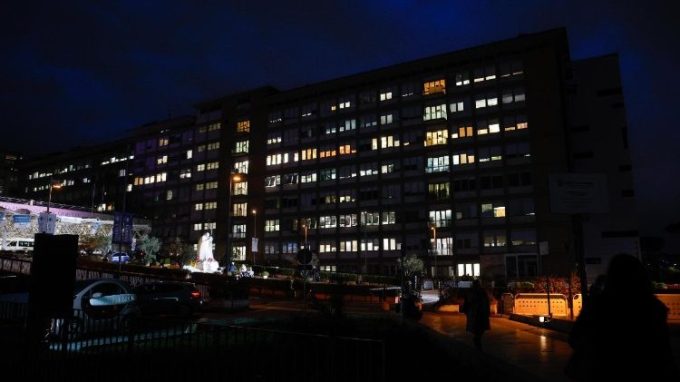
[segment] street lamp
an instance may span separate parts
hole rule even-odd
[[[437,273],[438,275],[437,262],[438,249],[437,238],[436,225],[433,225],[430,227],[433,233],[434,249],[433,254],[434,252],[434,267],[433,278],[435,279],[435,283],[436,283]]]
[[[256,254],[259,244],[258,242],[257,244],[257,211],[256,209],[252,209],[253,219],[254,220],[253,227],[253,239],[255,239],[255,244],[254,248],[251,248],[252,255],[253,257],[253,266],[255,266],[256,260]]]
[[[47,211],[45,212],[49,213],[50,209],[52,194],[52,188],[59,189],[63,186],[62,185],[61,183],[53,184],[53,181],[51,177],[50,176],[49,189],[48,196]]]
[[[229,176],[229,187],[227,195],[227,244],[226,242],[227,252],[226,256],[227,260],[225,265],[228,270],[231,260],[232,253],[231,248],[231,242],[232,230],[231,223],[232,205],[231,201],[233,189],[234,182],[241,182],[242,178],[240,173],[231,172]]]

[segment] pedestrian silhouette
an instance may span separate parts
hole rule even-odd
[[[680,380],[680,375],[674,362],[669,339],[669,328],[667,322],[668,308],[653,295],[652,284],[643,266],[638,259],[630,255],[620,254],[611,260],[602,292],[589,298],[577,319],[569,335],[569,343],[574,350],[565,370],[566,375],[574,380],[583,381],[604,381],[629,380],[632,375],[640,375],[643,379],[651,381],[672,380]]]
[[[474,280],[471,288],[465,296],[463,304],[461,309],[466,316],[466,331],[473,333],[473,344],[477,349],[482,350],[481,338],[484,332],[490,329],[490,324],[489,319],[490,311],[489,300],[486,292],[481,286],[479,280]]]

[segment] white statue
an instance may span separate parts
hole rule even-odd
[[[205,232],[203,236],[199,239],[198,248],[198,268],[206,272],[216,272],[218,267],[218,262],[214,260],[212,249],[212,245],[213,241],[212,237],[209,232]]]

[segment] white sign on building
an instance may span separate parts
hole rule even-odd
[[[552,213],[572,214],[595,213],[605,213],[609,212],[609,208],[606,175],[602,174],[586,174],[564,173],[550,175],[549,179],[550,193],[550,205]]]

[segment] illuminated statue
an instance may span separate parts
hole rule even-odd
[[[198,261],[197,268],[205,272],[216,272],[218,267],[218,262],[214,260],[212,248],[213,239],[209,232],[205,232],[203,236],[199,239],[198,248]]]

